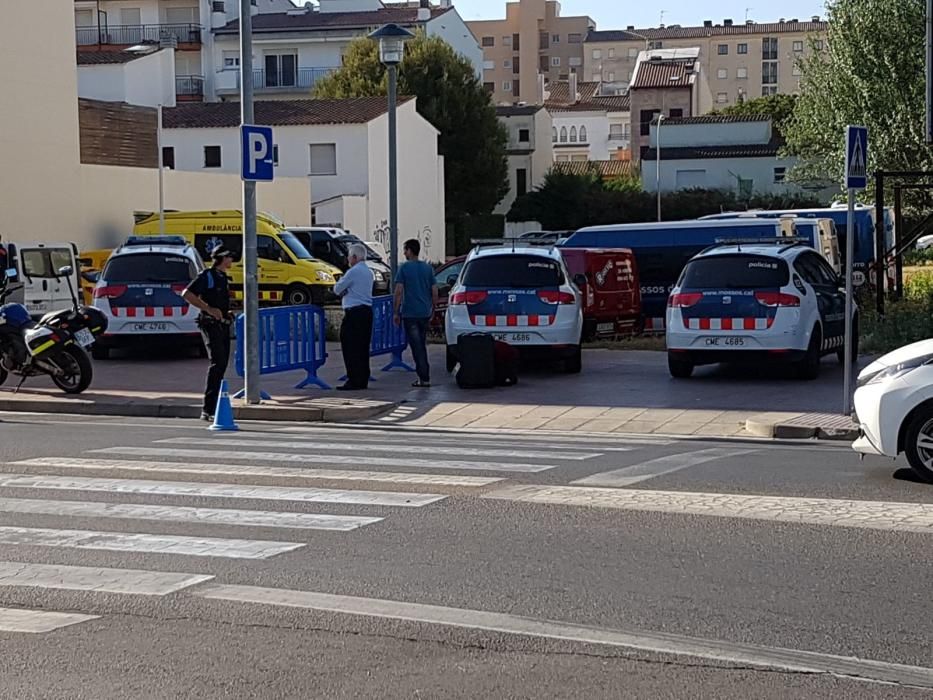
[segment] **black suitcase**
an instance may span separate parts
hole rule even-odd
[[[462,335],[458,339],[457,353],[460,364],[456,377],[457,384],[461,388],[489,388],[496,385],[496,355],[495,340],[493,336],[485,333],[471,333]]]

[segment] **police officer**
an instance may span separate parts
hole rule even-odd
[[[232,317],[229,310],[230,303],[229,279],[226,273],[233,264],[234,254],[219,244],[211,252],[213,266],[200,273],[183,292],[182,297],[188,304],[200,310],[198,322],[210,360],[201,419],[209,421],[213,421],[221,384],[227,369],[230,354]]]

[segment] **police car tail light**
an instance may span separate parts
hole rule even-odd
[[[188,286],[185,284],[173,284],[171,287],[173,292],[179,295],[183,293]]]
[[[546,303],[553,304],[574,304],[576,300],[573,294],[557,290],[540,290],[537,294],[538,298]]]
[[[768,307],[800,307],[800,302],[799,297],[789,294],[777,292],[755,292],[754,296],[759,303]]]
[[[450,296],[449,301],[449,305],[478,304],[484,302],[488,297],[488,293],[485,291],[468,291],[464,292],[457,292]]]
[[[104,298],[111,299],[121,297],[127,290],[127,285],[110,285],[97,288],[96,287],[93,293],[94,298]]]
[[[668,307],[673,308],[689,308],[699,303],[703,297],[703,294],[699,292],[693,292],[691,293],[676,293],[671,295],[668,300]]]

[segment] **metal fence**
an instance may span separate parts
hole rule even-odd
[[[108,45],[127,46],[145,43],[158,44],[164,42],[179,44],[201,44],[203,27],[197,24],[147,24],[145,25],[105,25],[76,28],[76,41],[78,46]]]

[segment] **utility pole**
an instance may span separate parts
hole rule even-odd
[[[157,139],[158,161],[158,186],[159,208],[159,234],[164,236],[165,232],[164,180],[164,164],[162,138],[163,120],[163,107],[160,103],[157,108]]]
[[[662,222],[662,206],[661,183],[661,130],[662,122],[664,118],[663,113],[659,113],[658,118],[656,132],[656,179],[657,201],[657,221]]]

